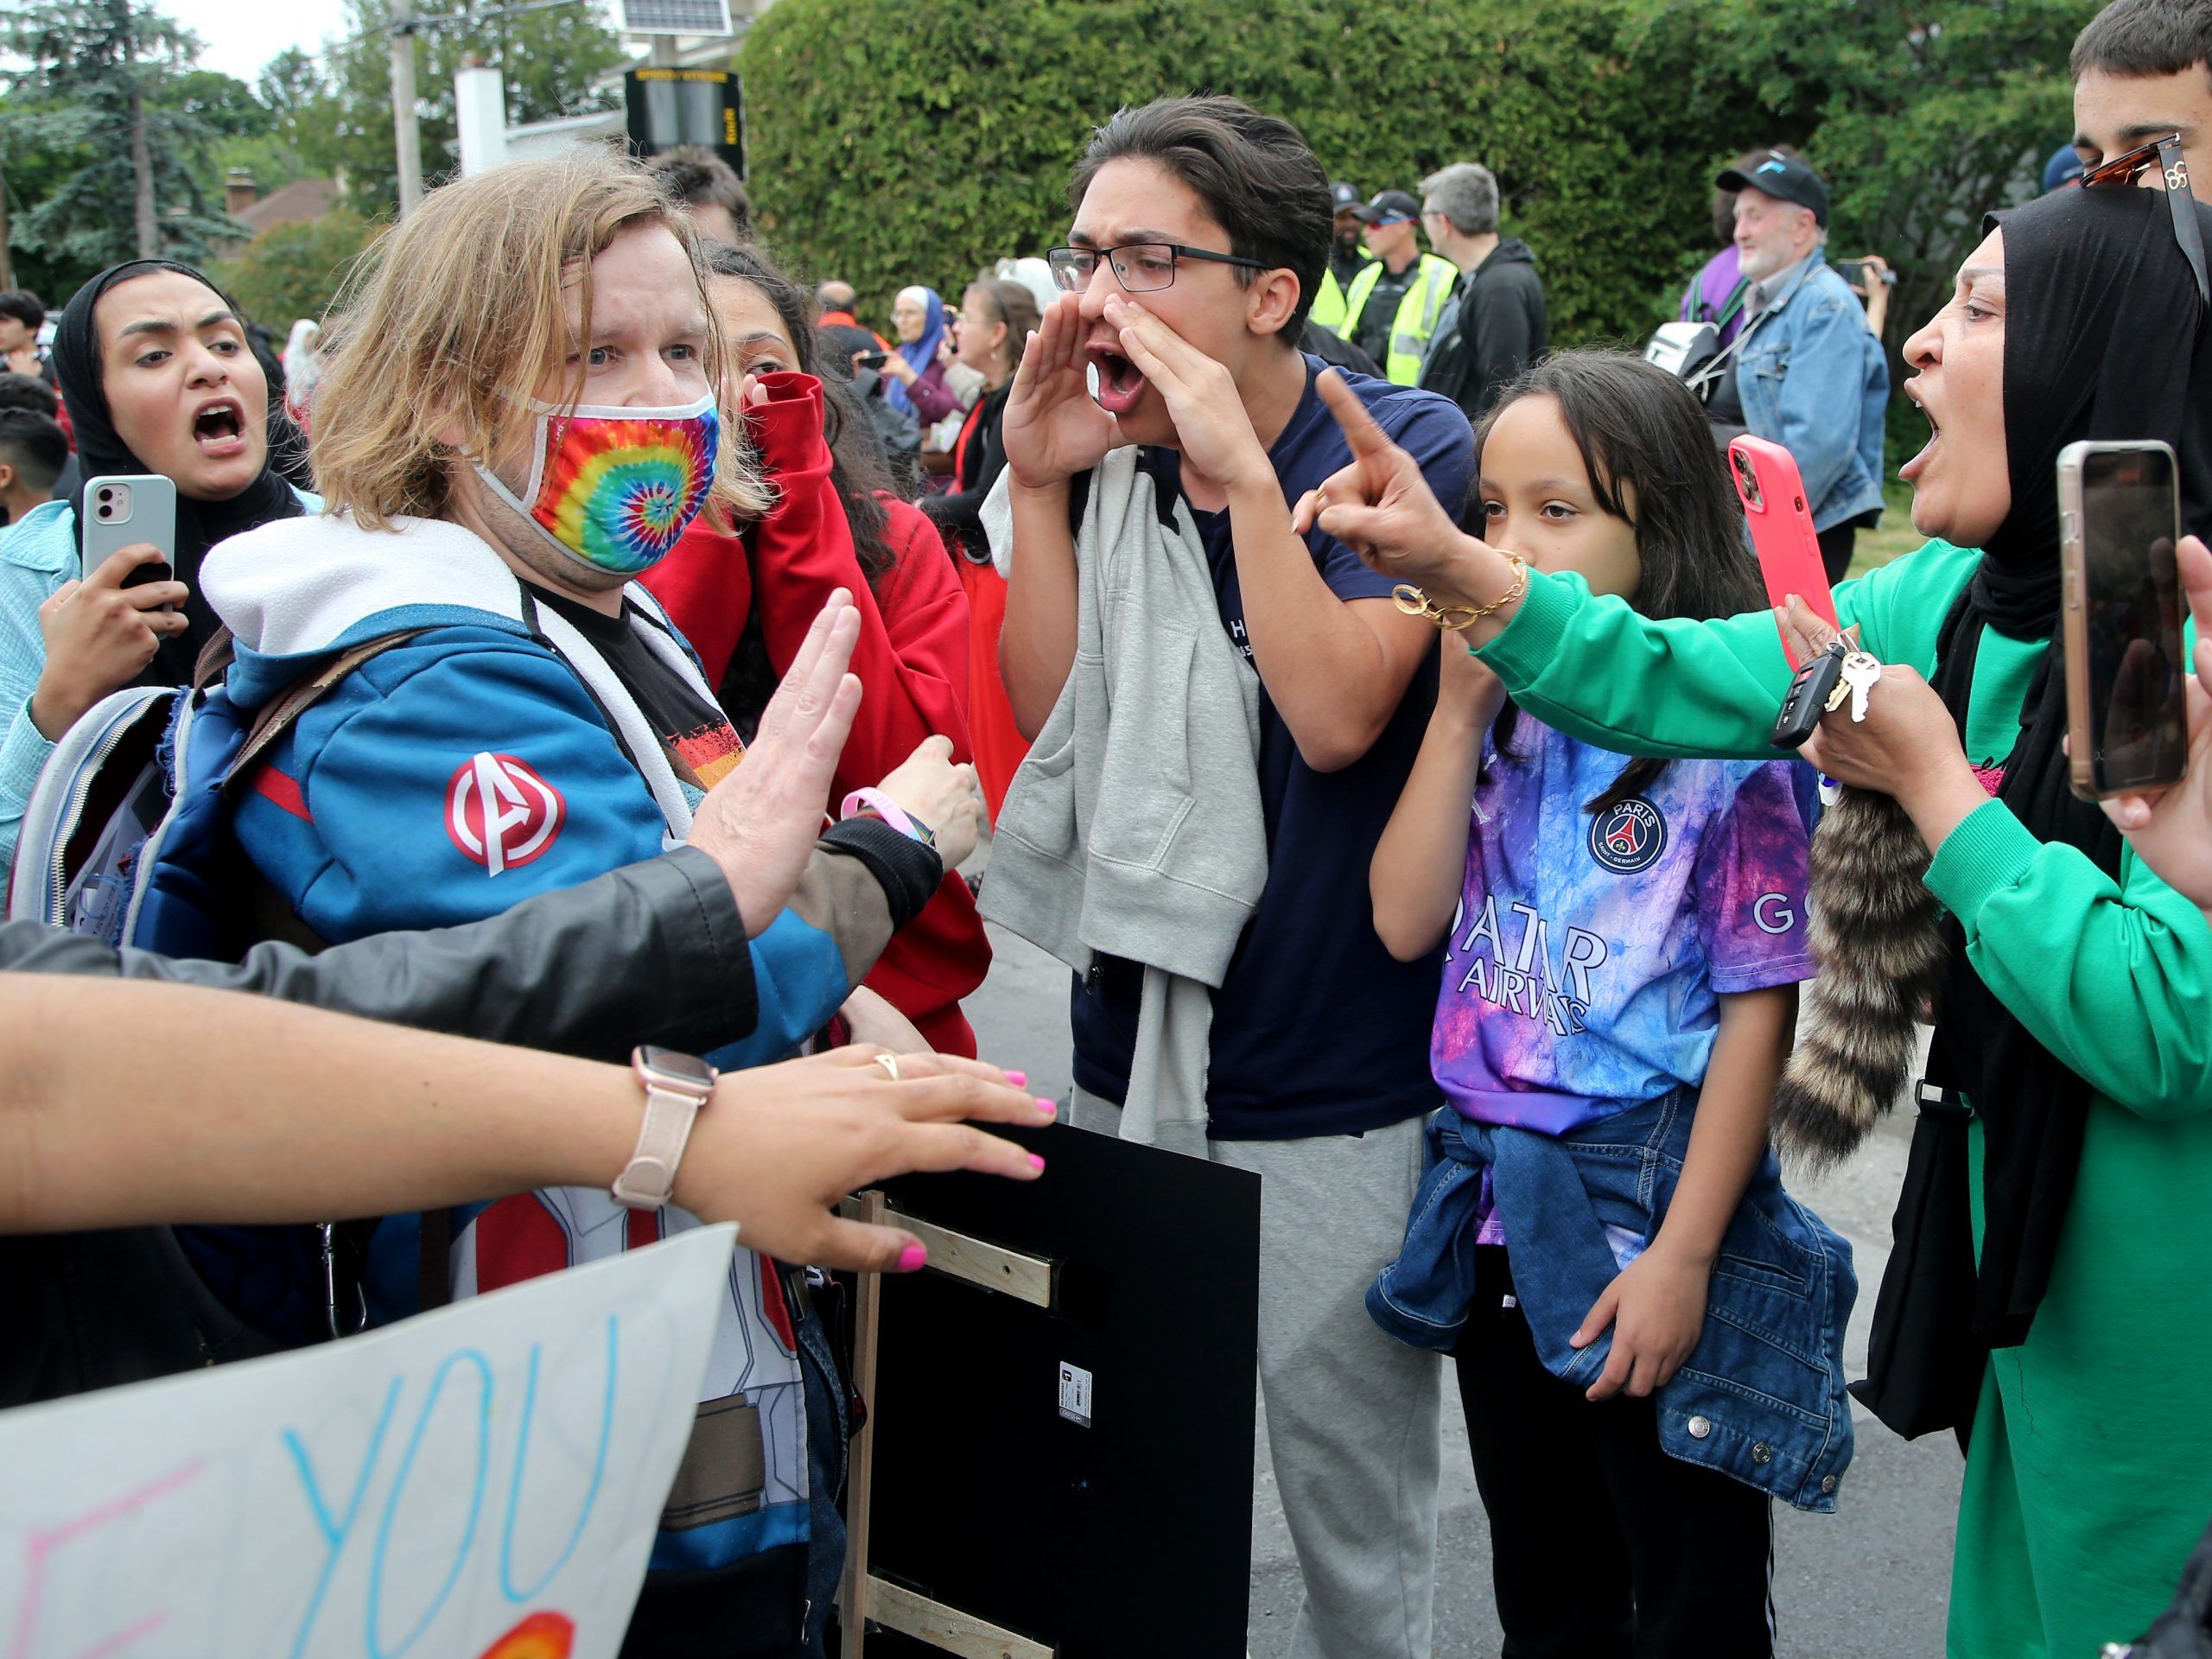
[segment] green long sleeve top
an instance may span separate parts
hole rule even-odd
[[[2205,998],[2212,982],[2212,931],[2194,903],[2177,893],[2126,849],[2117,885],[2075,848],[2041,843],[1993,798],[1965,818],[1936,851],[1925,884],[1962,923],[1970,960],[1986,984],[2049,1049],[2106,1097],[2152,1121],[2167,1120],[2212,1106],[2212,1024]],[[1522,707],[1557,729],[1617,752],[1685,757],[1772,758],[1766,738],[1792,677],[1771,613],[1762,611],[1709,622],[1643,619],[1618,598],[1593,596],[1579,576],[1535,574],[1514,620],[1479,653]],[[1835,590],[1838,615],[1876,656],[1932,675],[1939,630],[1981,555],[1938,541]],[[2047,645],[1986,632],[1976,658],[1965,739],[1968,760],[1978,766],[2000,763],[2015,745],[2024,696]]]

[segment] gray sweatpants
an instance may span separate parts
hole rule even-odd
[[[1366,1314],[1363,1295],[1376,1272],[1397,1255],[1421,1163],[1420,1119],[1363,1135],[1274,1141],[1209,1141],[1211,1158],[1262,1177],[1259,1365],[1270,1457],[1306,1592],[1292,1637],[1288,1659],[1426,1659],[1430,1653],[1440,1464],[1443,1360],[1388,1338]],[[1079,1127],[1115,1134],[1120,1109],[1076,1090],[1071,1120]]]

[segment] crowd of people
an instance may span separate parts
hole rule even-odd
[[[1884,267],[1830,262],[1828,181],[1780,143],[1715,166],[1715,254],[1680,300],[1707,346],[1681,373],[1618,350],[1552,350],[1536,253],[1502,231],[1498,180],[1473,161],[1363,197],[1278,113],[1199,95],[1113,112],[1073,162],[1065,240],[892,296],[878,335],[850,283],[790,269],[756,238],[743,185],[707,151],[636,162],[588,148],[444,183],[377,244],[327,316],[275,345],[200,270],[154,258],[100,272],[59,311],[0,296],[0,848],[14,872],[0,948],[0,1261],[21,1339],[0,1360],[0,1408],[327,1340],[721,1218],[742,1228],[721,1319],[752,1358],[711,1374],[684,1480],[804,1469],[786,1495],[664,1520],[626,1653],[820,1655],[845,1552],[837,1501],[855,1408],[820,1299],[831,1271],[918,1271],[918,1239],[836,1217],[842,1195],[914,1170],[1047,1179],[1046,1159],[979,1126],[1069,1124],[1251,1171],[1261,1182],[1258,1366],[1270,1460],[1303,1580],[1293,1659],[1412,1659],[1432,1653],[1446,1355],[1465,1410],[1508,1655],[1770,1656],[1774,1501],[1827,1513],[1848,1498],[1855,1396],[1899,1433],[1955,1433],[1967,1454],[1946,1642],[1958,1656],[2088,1654],[2150,1626],[2212,1513],[2212,1442],[2189,1385],[2212,1299],[2191,1192],[2212,1161],[2212,640],[2197,643],[2185,782],[2091,805],[2069,791],[2055,460],[2081,439],[2171,444],[2186,530],[2212,515],[2211,344],[2186,167],[2212,135],[2212,4],[2112,0],[2075,47],[2077,175],[1990,215],[1947,301],[1903,348],[1929,440],[1903,467],[1923,548],[1851,579],[1856,535],[1884,506]],[[1873,1124],[1847,1057],[1920,1017],[1935,1029],[1866,1379],[1846,1372],[1852,1249],[1786,1185],[1784,1154],[1847,1156]],[[1768,741],[1792,667],[1836,634],[1805,602],[1769,608],[1722,450],[1747,430],[1796,460],[1840,622],[1880,671],[1790,758]],[[991,968],[987,918],[1070,965],[1074,1090],[1057,1103],[982,1059],[962,1006]],[[173,532],[85,558],[114,479],[173,485]],[[2212,553],[2191,534],[2177,558],[2196,626],[2212,624]],[[765,1387],[804,1404],[771,1415],[717,1408]]]

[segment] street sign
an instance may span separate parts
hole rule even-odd
[[[717,152],[741,178],[747,173],[741,86],[738,74],[729,70],[646,65],[625,72],[626,132],[635,152],[650,157],[680,145],[700,146]]]

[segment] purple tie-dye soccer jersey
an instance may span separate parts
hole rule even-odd
[[[1486,738],[1460,905],[1448,941],[1432,1041],[1433,1074],[1456,1109],[1473,1121],[1563,1134],[1684,1084],[1701,1084],[1718,1027],[1718,996],[1798,982],[1816,971],[1804,924],[1808,839],[1786,762],[1672,761],[1649,787],[1595,815],[1585,804],[1609,790],[1627,760],[1554,731],[1522,712],[1503,753]]]

